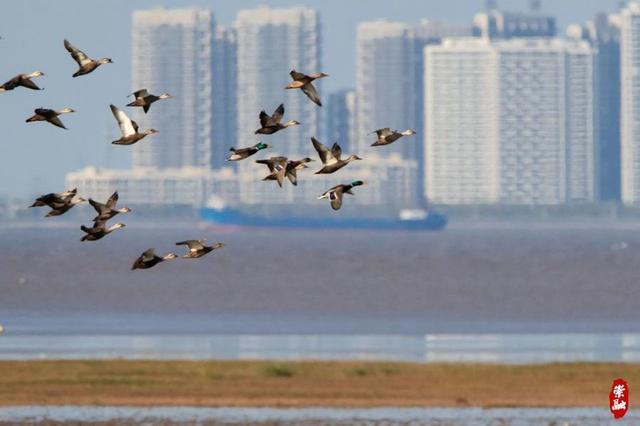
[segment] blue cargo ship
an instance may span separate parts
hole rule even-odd
[[[317,217],[306,216],[289,217],[276,215],[272,216],[264,216],[246,213],[239,210],[221,206],[219,207],[209,207],[200,209],[200,217],[205,221],[216,226],[264,227],[285,228],[313,228],[336,229],[364,229],[387,230],[420,230],[435,231],[445,229],[447,222],[447,218],[444,214],[417,209],[400,211],[396,218],[343,217],[338,212],[331,216]]]

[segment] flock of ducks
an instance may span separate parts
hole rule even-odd
[[[282,155],[266,159],[256,160],[256,163],[266,165],[270,172],[263,180],[275,180],[281,188],[286,177],[295,187],[297,183],[297,171],[308,168],[307,163],[315,161],[308,157],[298,160],[290,160]],[[329,148],[312,136],[311,142],[323,166],[316,174],[331,174],[343,168],[353,161],[363,159],[353,154],[343,159],[341,146],[336,142]],[[261,127],[254,132],[257,135],[270,135],[287,128],[302,124],[298,121],[292,120],[281,123],[285,112],[285,106],[281,103],[271,115],[264,111],[260,111],[259,118]],[[299,89],[313,102],[319,106],[323,106],[316,89],[312,83],[317,79],[329,76],[323,72],[307,75],[292,69],[290,76],[292,80],[284,89]],[[340,184],[330,188],[317,199],[329,199],[331,207],[335,210],[340,210],[344,193],[353,195],[352,189],[365,183],[361,180],[357,180],[348,184]],[[416,134],[415,130],[408,129],[404,131],[391,130],[390,128],[382,128],[371,133],[377,133],[377,139],[371,146],[389,145],[404,136],[411,136]],[[270,145],[261,142],[253,146],[244,148],[231,148],[227,161],[238,161],[246,159],[264,149],[270,148]]]
[[[108,226],[108,221],[120,214],[128,213],[132,210],[126,207],[117,208],[118,192],[114,192],[104,204],[90,198],[87,200],[77,195],[77,188],[63,192],[46,194],[37,198],[30,207],[50,207],[46,217],[62,215],[78,204],[88,201],[97,213],[91,227],[82,225],[81,229],[85,234],[80,241],[97,241],[117,230],[125,227],[125,223],[118,223]],[[255,161],[268,167],[269,173],[263,180],[275,180],[281,188],[286,177],[295,187],[297,184],[297,171],[310,167],[306,165],[314,160],[308,157],[297,160],[291,160],[281,155]],[[323,166],[315,174],[333,174],[353,161],[363,159],[354,154],[342,159],[342,148],[336,142],[329,148],[312,136],[311,142]],[[118,124],[122,137],[111,144],[120,145],[133,145],[148,136],[158,132],[154,129],[140,130],[138,124],[132,120],[119,108],[112,104],[110,108]],[[285,111],[284,105],[280,104],[271,116],[263,110],[259,113],[260,128],[255,131],[255,135],[271,135],[287,128],[302,124],[296,120],[282,121]],[[292,81],[284,89],[299,89],[313,102],[318,106],[323,106],[313,82],[317,79],[328,77],[324,72],[308,75],[292,70],[290,74]],[[101,65],[114,62],[109,58],[92,59],[65,39],[64,46],[78,65],[78,70],[73,74],[74,78],[92,73]],[[361,179],[347,184],[339,184],[327,190],[317,199],[328,199],[332,208],[337,211],[341,208],[344,194],[353,195],[352,189],[365,184]],[[76,112],[70,108],[56,109],[36,108],[33,116],[27,119],[27,123],[39,121],[45,121],[60,128],[67,129],[59,117],[63,114]],[[0,92],[9,91],[22,87],[33,90],[43,90],[31,80],[44,75],[40,70],[27,74],[19,74],[0,86]],[[196,259],[225,246],[222,242],[211,246],[205,245],[205,240],[186,240],[174,243],[179,246],[185,245],[189,249],[183,258]],[[132,269],[148,269],[162,262],[178,258],[178,254],[171,252],[159,257],[151,247],[144,252],[135,260]],[[151,105],[157,101],[171,98],[171,94],[152,95],[144,88],[132,93],[134,100],[126,106],[142,108],[145,114],[150,110]],[[400,131],[384,128],[371,132],[377,134],[377,139],[371,146],[379,146],[391,144],[402,137],[414,135],[416,131],[410,130]],[[262,150],[270,148],[270,145],[261,142],[253,146],[244,148],[231,148],[227,161],[239,161],[247,159]]]

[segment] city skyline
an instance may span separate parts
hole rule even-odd
[[[108,114],[101,114],[101,118],[104,122],[102,128],[88,135],[93,139],[89,142],[91,147],[98,147],[98,152],[83,147],[83,149],[76,149],[74,153],[75,157],[75,162],[82,164],[78,167],[71,167],[65,170],[65,173],[73,170],[77,170],[86,165],[96,165],[100,167],[109,166],[123,167],[124,168],[128,167],[128,160],[122,152],[109,152],[112,147],[105,144],[105,137],[100,134],[114,134],[118,130],[114,122]],[[21,182],[16,186],[11,188],[12,192],[4,188],[4,193],[0,187],[0,194],[5,195],[18,195],[23,194],[26,192],[33,193],[34,189],[28,189],[31,187],[36,185],[39,189],[43,184],[29,184],[25,182]],[[87,46],[88,43],[84,42],[80,39],[81,44],[77,41],[74,42],[79,45],[90,53],[98,50],[95,47]],[[344,82],[345,76],[343,75],[338,77],[337,79],[332,74],[332,78],[327,80],[335,86],[335,80],[340,80],[341,78]],[[45,175],[47,173],[37,172],[33,174],[37,177],[31,179],[37,181],[39,175]],[[333,92],[332,90],[323,90],[323,94],[326,95]],[[75,119],[69,127],[73,129],[77,122]],[[56,139],[57,135],[50,137],[47,134],[47,139]],[[508,4],[514,2],[505,2],[504,8],[508,9]],[[355,85],[355,79],[353,79],[351,85],[352,89]],[[469,23],[473,16],[469,16],[466,23]],[[130,93],[129,87],[122,93]],[[100,151],[106,153],[103,155],[96,155]],[[476,11],[480,10],[482,5],[478,5]],[[527,6],[521,2],[520,2],[520,6]],[[96,55],[100,54],[103,51],[99,50]],[[269,106],[264,106],[265,110],[269,108]],[[106,76],[100,76],[105,80]],[[18,190],[21,187],[27,189]],[[214,16],[216,16],[216,11],[214,10]],[[318,129],[316,133],[317,135],[320,130]],[[439,18],[439,15],[433,18]],[[327,50],[326,46],[323,50]],[[326,66],[322,68],[326,70]],[[96,77],[96,79],[100,79],[100,77]],[[42,192],[42,190],[38,190],[38,192]],[[45,93],[52,93],[50,92],[42,92]],[[327,32],[324,30],[323,34]],[[90,153],[93,155],[86,155]],[[87,137],[84,138],[86,141]]]

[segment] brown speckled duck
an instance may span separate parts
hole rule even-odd
[[[135,100],[127,105],[129,107],[142,107],[144,112],[147,113],[150,108],[151,104],[159,100],[172,98],[171,94],[165,93],[158,96],[157,95],[149,94],[146,89],[142,89],[130,94],[134,96]]]
[[[117,121],[122,134],[121,138],[112,142],[112,144],[121,145],[131,145],[136,143],[148,135],[156,134],[158,130],[152,129],[148,129],[143,132],[138,132],[139,128],[136,122],[131,120],[125,113],[113,105],[110,105],[111,110]]]
[[[38,108],[34,110],[34,115],[26,120],[27,123],[31,122],[44,121],[48,122],[53,125],[65,129],[67,129],[60,119],[59,120],[59,115],[67,113],[71,113],[76,112],[70,108],[66,108],[59,110],[55,110],[43,108]]]
[[[20,74],[14,77],[0,86],[0,92],[10,91],[18,87],[22,87],[27,88],[33,90],[43,90],[30,79],[37,77],[45,75],[40,71],[36,71],[29,74]]]
[[[297,125],[301,123],[295,120],[290,120],[283,124],[281,122],[283,116],[285,112],[284,104],[280,104],[274,112],[270,117],[264,110],[260,112],[260,121],[261,127],[255,131],[255,134],[272,134],[289,127]]]
[[[161,257],[156,255],[153,248],[150,248],[137,258],[133,265],[131,269],[133,270],[138,269],[147,269],[151,268],[164,261],[169,260],[175,259],[179,256],[174,253],[169,253]]]
[[[342,151],[340,146],[336,143],[334,143],[331,149],[328,148],[316,139],[313,136],[311,139],[312,143],[318,154],[324,166],[321,170],[317,171],[316,174],[330,174],[342,168],[352,161],[357,160],[363,160],[356,155],[351,155],[347,158],[343,160],[341,159]]]
[[[177,242],[176,244],[177,246],[184,245],[188,246],[189,251],[182,257],[191,259],[199,258],[205,255],[214,250],[221,248],[226,245],[222,243],[216,243],[212,246],[204,245],[205,240],[184,240],[186,241]]]
[[[94,60],[90,58],[83,52],[79,49],[72,45],[69,41],[65,39],[64,41],[64,45],[66,49],[71,55],[78,65],[79,69],[73,74],[73,77],[76,77],[88,74],[92,72],[96,69],[103,64],[112,63],[112,60],[109,58],[103,58],[99,60]]]
[[[293,70],[289,73],[293,81],[286,86],[285,89],[301,89],[309,99],[319,106],[322,106],[319,96],[315,88],[312,83],[315,80],[321,78],[328,77],[328,74],[322,73],[318,73],[307,75]]]

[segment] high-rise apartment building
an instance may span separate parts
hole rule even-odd
[[[597,92],[597,100],[596,105],[598,129],[596,143],[597,185],[598,199],[605,201],[620,200],[620,181],[621,177],[620,162],[620,109],[621,105],[620,54],[620,24],[618,15],[607,15],[602,13],[597,15],[594,21],[588,23],[584,26],[581,34],[584,39],[588,40],[598,53],[596,58]]]
[[[640,67],[640,4],[631,1],[620,13],[620,41],[621,97],[621,200],[628,205],[640,204],[640,75],[639,71]]]
[[[146,88],[152,93],[168,92],[174,96],[172,100],[154,105],[146,115],[140,110],[126,112],[144,128],[153,127],[160,131],[150,139],[133,147],[133,166],[161,168],[176,167],[210,167],[213,114],[213,44],[215,32],[215,24],[212,12],[204,9],[158,9],[134,11],[132,30],[132,90]]]
[[[324,137],[328,143],[338,142],[341,146],[344,152],[350,152],[354,149],[356,109],[356,99],[354,90],[345,89],[332,93],[328,96],[328,101],[326,107],[326,128],[324,133]]]
[[[228,154],[229,148],[236,145],[237,117],[237,99],[236,95],[237,89],[237,46],[235,28],[219,26],[215,33],[213,63],[213,120],[211,146],[211,168],[215,169],[230,165],[224,160]]]
[[[425,184],[427,196],[435,202],[449,204],[489,204],[550,205],[593,201],[595,189],[594,150],[594,51],[586,41],[526,38],[492,41],[486,38],[445,40],[442,45],[425,47],[425,143],[426,159]]]
[[[259,141],[271,144],[278,153],[288,156],[294,156],[309,152],[309,136],[319,134],[319,107],[312,102],[299,90],[285,90],[284,88],[291,80],[289,73],[293,69],[305,73],[322,72],[320,18],[317,10],[305,8],[273,9],[264,7],[255,9],[239,11],[234,26],[237,37],[237,129],[238,145],[242,147],[253,145]],[[299,121],[303,125],[292,127],[272,135],[254,135],[254,131],[260,127],[259,114],[262,109],[270,114],[282,103],[285,107],[284,122],[293,119]],[[322,82],[317,80],[314,84],[323,99]],[[241,163],[239,167],[247,166]]]

